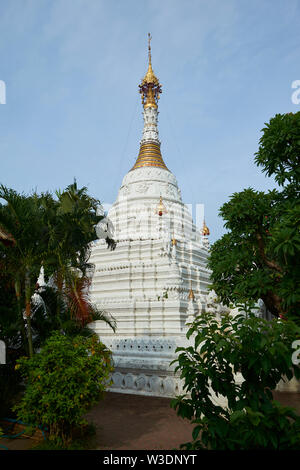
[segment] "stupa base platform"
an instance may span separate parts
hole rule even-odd
[[[179,373],[174,372],[177,363],[170,365],[179,355],[175,352],[177,347],[186,345],[186,337],[168,337],[147,336],[137,337],[121,337],[107,336],[101,338],[102,342],[112,351],[114,364],[115,368],[112,374],[112,384],[108,391],[129,394],[133,394],[162,397],[174,397],[183,393],[183,384]]]
[[[182,385],[180,377],[164,371],[160,373],[154,370],[146,370],[126,369],[116,368],[112,375],[113,384],[109,389],[110,392],[114,392],[128,394],[133,394],[146,396],[150,396],[172,398],[182,393]]]

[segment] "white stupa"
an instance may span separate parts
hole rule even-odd
[[[179,346],[186,344],[187,325],[201,309],[214,301],[207,293],[210,273],[206,266],[209,246],[208,239],[209,231],[205,224],[201,230],[197,230],[188,209],[182,201],[181,194],[175,177],[165,164],[161,154],[157,123],[158,119],[158,102],[161,86],[152,69],[150,41],[149,36],[149,64],[147,72],[140,86],[143,107],[144,127],[139,154],[133,168],[125,175],[116,201],[108,212],[107,220],[101,221],[97,229],[101,238],[106,229],[116,242],[116,250],[109,250],[103,238],[96,241],[92,250],[91,261],[95,266],[91,291],[92,299],[98,307],[111,313],[117,321],[117,330],[115,334],[102,322],[94,322],[93,327],[102,340],[113,352],[115,368],[111,390],[118,392],[160,396],[174,396],[181,392],[181,382],[170,363],[176,356],[175,349]]]

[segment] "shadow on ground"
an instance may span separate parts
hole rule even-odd
[[[97,440],[98,444],[97,449],[123,450],[127,449],[134,450],[150,450],[159,449],[170,450],[175,448],[179,448],[180,444],[191,440],[192,430],[194,426],[187,421],[177,416],[175,411],[170,406],[170,399],[157,397],[121,394],[107,392],[104,399],[86,415],[88,420],[94,423],[97,428]]]

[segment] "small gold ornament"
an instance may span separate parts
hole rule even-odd
[[[188,300],[192,300],[193,302],[195,300],[195,296],[192,288],[192,280],[190,283],[190,288],[188,298]]]
[[[210,235],[210,233],[209,229],[206,225],[205,220],[203,222],[202,235],[206,236]]]
[[[160,216],[161,216],[166,213],[167,213],[167,211],[162,201],[162,197],[160,195],[160,200],[156,210],[156,213]]]

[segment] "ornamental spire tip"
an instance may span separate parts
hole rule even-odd
[[[160,96],[161,91],[161,86],[158,79],[155,75],[152,68],[151,43],[152,36],[148,32],[148,59],[149,63],[147,72],[142,81],[141,85],[139,85],[140,92],[142,96],[142,102],[144,109],[148,107],[157,108],[157,104]]]
[[[143,136],[140,145],[140,149],[138,157],[132,169],[133,170],[142,167],[158,167],[169,171],[162,158],[160,147],[160,142],[158,136],[157,120],[158,114],[158,100],[162,91],[159,81],[155,75],[152,68],[151,45],[152,34],[148,33],[148,57],[149,61],[147,73],[139,86],[139,91],[142,98],[142,103],[144,110],[144,125]],[[162,209],[161,214],[162,215],[163,211]]]
[[[151,41],[152,37],[150,33],[148,33],[148,54],[149,64],[151,64]]]

